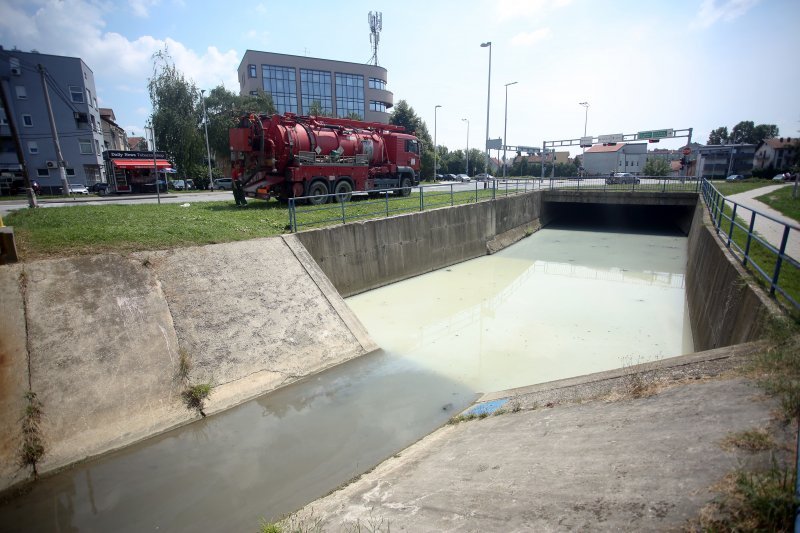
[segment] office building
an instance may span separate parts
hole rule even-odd
[[[290,112],[308,116],[310,110],[319,109],[322,114],[338,117],[357,117],[370,122],[388,123],[390,109],[393,105],[393,94],[387,90],[387,69],[378,66],[266,52],[246,50],[238,69],[241,95],[256,95],[260,90],[270,94],[278,113]]]

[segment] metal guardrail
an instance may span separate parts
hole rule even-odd
[[[791,257],[787,252],[787,244],[792,236],[800,239],[800,226],[786,223],[766,214],[759,212],[729,199],[723,195],[708,181],[704,179],[701,185],[701,193],[708,209],[716,231],[727,248],[735,254],[745,267],[756,271],[761,278],[769,287],[769,295],[774,298],[778,294],[791,304],[796,309],[800,309],[797,294],[789,294],[784,280],[790,276],[796,279],[800,277],[800,258]],[[780,244],[773,244],[754,230],[759,221],[768,221],[777,225],[781,232]]]
[[[628,183],[615,183],[613,178],[599,177],[598,178],[504,179],[471,182],[467,184],[456,182],[421,186],[408,197],[400,196],[400,189],[385,189],[365,193],[331,194],[323,196],[293,198],[289,200],[289,225],[293,233],[302,228],[321,226],[333,223],[344,223],[365,219],[386,217],[398,214],[494,199],[498,196],[521,194],[536,190],[598,190],[614,192],[698,192],[700,182],[692,178],[650,177],[637,177]],[[309,199],[319,203],[321,198],[323,203],[309,204]],[[345,202],[338,202],[339,196],[343,196]]]
[[[498,197],[522,194],[543,188],[540,181],[536,179],[512,180],[493,180],[464,183],[457,182],[416,187],[408,196],[402,196],[400,188],[376,190],[368,193],[354,193],[299,197],[289,199],[289,225],[293,233],[303,228],[327,225],[333,223],[345,223],[359,220],[381,218],[403,213],[423,211],[448,206],[461,205],[494,199]]]

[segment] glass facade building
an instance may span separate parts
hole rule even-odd
[[[301,56],[247,50],[238,68],[240,95],[256,95],[263,91],[271,96],[278,113],[292,112],[301,115],[316,113],[338,117],[359,117],[369,122],[388,123],[394,96],[387,89],[387,72],[384,67]]]

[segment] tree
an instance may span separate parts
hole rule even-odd
[[[185,173],[189,170],[190,166],[202,162],[204,143],[198,127],[201,121],[200,108],[200,95],[194,83],[186,78],[175,66],[166,49],[153,53],[153,75],[148,82],[149,93],[153,108],[153,114],[151,118],[151,125],[154,129],[157,147],[159,150],[166,151],[173,158],[178,170]]]
[[[708,139],[707,144],[710,145],[718,145],[727,144],[729,136],[727,127],[719,127],[711,132]]]
[[[754,134],[755,144],[758,144],[764,141],[764,140],[776,137],[780,134],[777,125],[760,124],[755,126],[754,130]]]
[[[251,113],[272,115],[276,111],[270,94],[261,91],[256,95],[239,96],[221,85],[211,90],[205,102],[206,110],[208,117],[208,126],[209,146],[218,165],[227,166],[229,162],[230,152],[229,129],[236,126],[242,116]]]
[[[644,167],[644,174],[647,176],[668,176],[671,171],[670,163],[666,159],[659,157],[648,157]]]
[[[760,144],[763,140],[777,136],[779,132],[777,125],[760,124],[756,126],[753,121],[740,121],[732,130],[729,142],[733,144]]]

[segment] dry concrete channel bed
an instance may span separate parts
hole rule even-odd
[[[305,232],[294,236],[162,252],[63,259],[1,267],[0,277],[0,488],[13,487],[29,475],[16,464],[25,391],[33,390],[43,402],[45,415],[42,426],[48,449],[39,471],[45,473],[125,446],[192,421],[196,415],[182,407],[176,371],[182,354],[190,355],[193,365],[189,380],[214,382],[215,390],[206,412],[215,413],[375,349],[375,344],[341,298],[486,254],[519,240],[549,222],[546,192],[536,192],[487,202]],[[718,444],[727,433],[769,425],[774,404],[734,370],[743,364],[758,338],[760,319],[776,310],[761,292],[743,280],[745,273],[718,243],[696,194],[679,197],[681,223],[689,232],[687,294],[696,348],[707,352],[663,361],[659,369],[647,368],[655,394],[637,398],[627,396],[631,369],[487,395],[484,400],[507,398],[506,414],[443,427],[345,487],[299,511],[297,520],[322,521],[331,532],[360,523],[390,524],[394,531],[496,531],[587,529],[653,530],[680,527],[714,497],[709,488],[743,460],[761,462],[766,458],[722,451]],[[613,204],[664,205],[664,196],[616,193]],[[575,203],[590,201],[586,193],[577,193]]]

